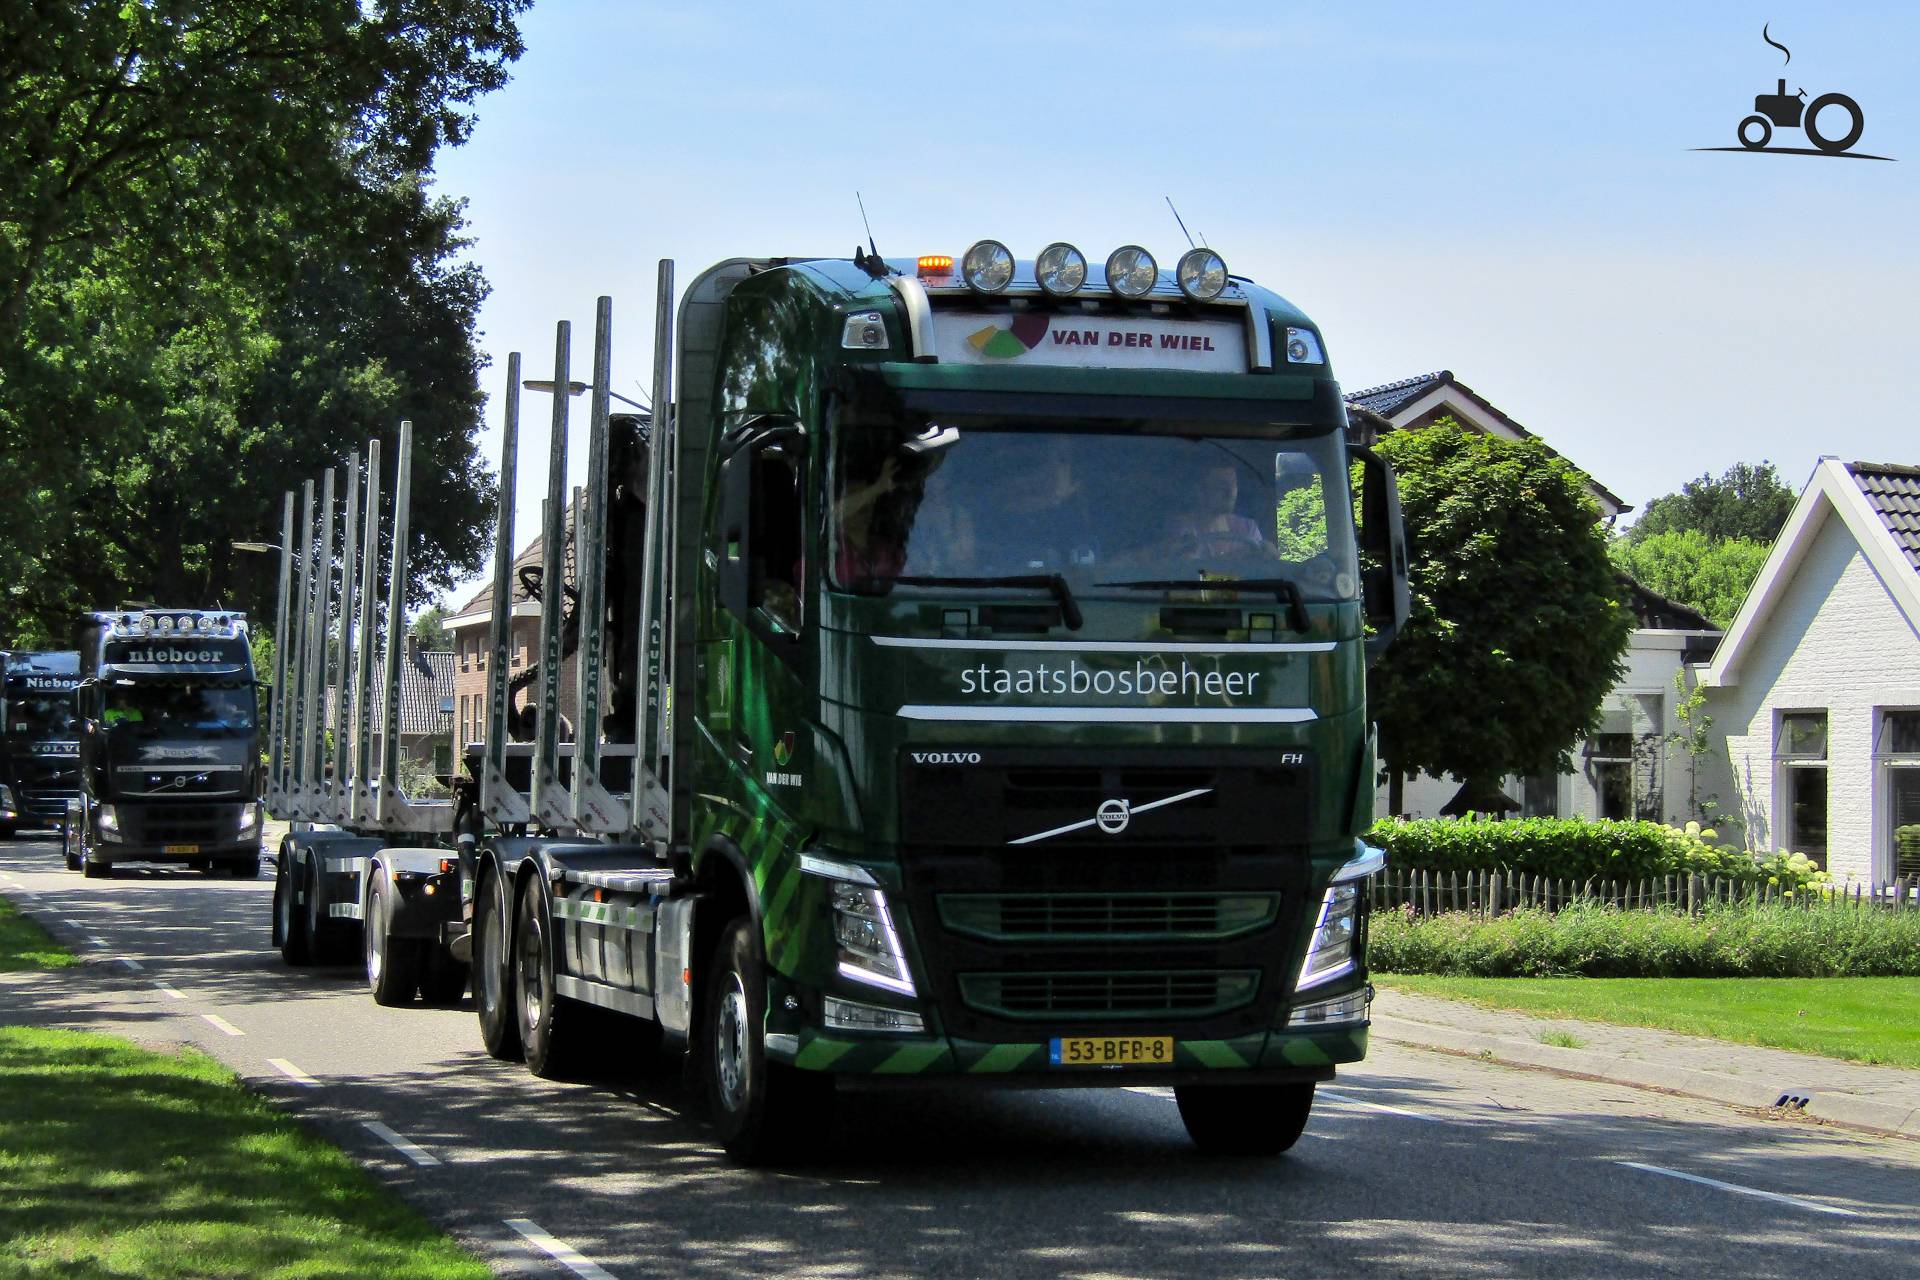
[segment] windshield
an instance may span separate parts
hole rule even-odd
[[[13,698],[6,703],[6,728],[12,735],[33,739],[68,739],[76,737],[71,693],[61,693]]]
[[[254,724],[255,696],[252,686],[225,686],[170,682],[115,683],[106,686],[105,705],[105,724],[118,728],[132,727],[154,736],[182,735],[212,731],[250,731]]]
[[[974,426],[956,419],[957,437],[919,454],[899,443],[919,429],[934,441],[932,425],[848,426],[837,432],[832,471],[831,580],[840,590],[879,595],[918,579],[1061,575],[1078,595],[1164,593],[1174,584],[1240,579],[1291,582],[1308,601],[1348,600],[1358,591],[1344,440],[1337,431],[1306,438],[1224,433],[1217,425],[1178,434],[1005,422]]]

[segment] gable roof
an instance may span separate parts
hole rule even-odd
[[[1797,569],[1830,516],[1840,519],[1911,626],[1920,632],[1920,468],[1896,464],[1850,463],[1824,457],[1815,468],[1702,680],[1712,686],[1736,685],[1739,665],[1783,597]]]
[[[1539,439],[1533,433],[1455,377],[1451,370],[1441,370],[1347,394],[1345,402],[1381,415],[1397,428],[1416,428],[1449,414],[1471,429],[1509,439]],[[1589,488],[1605,515],[1612,518],[1631,510],[1631,506],[1584,471]],[[1551,456],[1564,457],[1542,441]]]
[[[527,566],[538,567],[543,564],[544,534],[537,535],[523,547],[512,562],[509,579],[516,614],[537,614],[538,607],[521,582],[520,571]],[[489,579],[475,594],[444,620],[443,624],[451,628],[470,625],[490,619],[493,609],[493,587],[490,562]],[[565,582],[574,582],[573,558],[574,544],[570,535],[563,549],[562,577]],[[572,510],[571,503],[564,517],[565,527],[571,532]]]
[[[399,729],[402,736],[433,735],[449,731],[452,725],[452,708],[446,704],[454,695],[454,653],[450,651],[416,649],[404,655],[401,664]]]

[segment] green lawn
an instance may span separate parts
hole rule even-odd
[[[429,1224],[340,1151],[308,1133],[205,1054],[152,1052],[116,1037],[74,1031],[0,1027],[0,1280],[53,1280],[57,1277],[252,1278],[389,1277],[423,1280],[485,1280],[489,1269]],[[0,898],[0,971],[57,968],[75,963],[73,957]]]
[[[75,964],[75,957],[52,939],[37,923],[21,915],[11,901],[0,896],[0,972],[61,968]]]
[[[1645,1026],[1872,1063],[1920,1069],[1920,977],[1794,979],[1746,978],[1490,978],[1376,974],[1375,981],[1393,989],[1459,999],[1541,1015]]]

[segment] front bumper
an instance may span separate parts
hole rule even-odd
[[[143,803],[119,801],[113,803],[116,830],[111,835],[100,828],[97,806],[88,818],[94,824],[88,844],[88,855],[98,863],[139,862],[186,863],[243,859],[260,855],[261,839],[257,825],[249,836],[238,835],[245,801],[198,803]]]

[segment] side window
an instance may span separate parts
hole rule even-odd
[[[754,451],[748,520],[749,604],[782,629],[796,634],[803,626],[802,591],[805,580],[803,471],[798,442],[789,438],[771,442]]]

